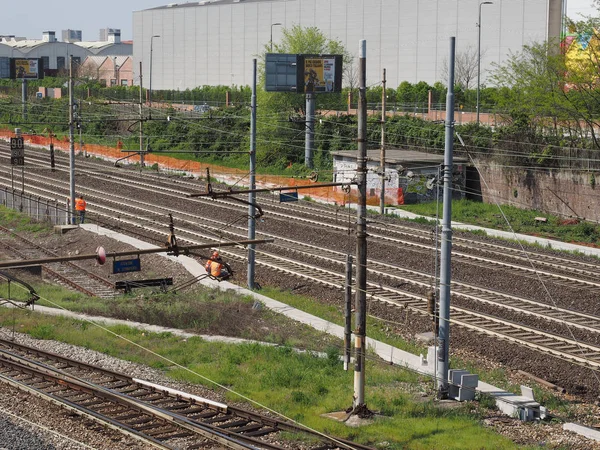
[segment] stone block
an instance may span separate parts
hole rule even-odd
[[[535,402],[533,389],[523,385],[520,386],[521,390],[521,395],[534,401]]]

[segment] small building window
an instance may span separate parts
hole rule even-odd
[[[128,80],[124,79],[122,79],[121,82],[121,86],[127,86],[129,85]]]
[[[107,84],[105,79],[100,79],[99,81],[101,86],[106,87]]]
[[[58,58],[57,56],[57,70],[64,70],[65,68],[65,57],[63,57],[59,56]]]
[[[117,81],[116,79],[112,79],[111,78],[110,83],[111,88],[112,86],[116,86],[117,85]]]

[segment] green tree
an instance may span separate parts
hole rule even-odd
[[[304,162],[305,108],[305,99],[303,95],[292,93],[271,93],[260,89],[257,95],[258,106],[257,121],[257,164],[269,164],[281,169]],[[273,53],[302,54],[339,54],[343,56],[345,83],[352,88],[353,58],[346,50],[339,40],[330,39],[316,27],[303,27],[295,25],[290,28],[283,28],[281,42],[273,42]],[[332,94],[316,95],[316,109],[338,109],[346,104],[346,94]],[[330,147],[326,140],[315,136],[315,165],[327,165]],[[271,42],[263,48],[260,78],[260,85],[264,87],[264,61],[266,53],[271,52]],[[317,117],[316,133],[320,132],[321,124]]]
[[[571,37],[560,44],[554,41],[534,44],[524,47],[522,51],[511,55],[504,64],[495,66],[491,79],[498,87],[497,95],[494,99],[500,111],[506,111],[506,118],[517,124],[529,128],[529,132],[551,134],[558,138],[569,136],[571,145],[581,145],[589,136],[594,147],[600,148],[597,132],[600,122],[600,68],[600,36],[597,31],[599,19],[590,18],[578,22],[570,21],[569,26]]]

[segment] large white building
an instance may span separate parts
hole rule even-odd
[[[281,28],[297,25],[304,27],[315,26],[331,39],[340,40],[351,53],[357,57],[360,39],[367,41],[367,85],[377,83],[386,67],[388,86],[397,87],[402,81],[435,83],[442,80],[443,67],[448,58],[450,37],[456,37],[456,52],[477,48],[479,36],[481,40],[481,82],[492,63],[502,63],[510,52],[517,52],[525,45],[560,37],[565,0],[495,0],[491,3],[483,0],[207,0],[179,4],[174,3],[133,13],[134,69],[142,62],[143,86],[149,87],[150,62],[152,58],[152,89],[185,89],[208,85],[250,85],[252,78],[252,59],[263,53],[272,36],[275,43],[281,38]],[[482,24],[478,27],[480,13]]]

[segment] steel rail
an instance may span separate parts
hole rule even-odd
[[[574,326],[580,328],[585,328],[597,332],[597,328],[579,322],[582,320],[593,323],[598,320],[593,316],[585,315],[575,312],[569,312],[563,309],[544,306],[537,302],[520,299],[516,297],[497,294],[487,290],[484,297],[473,295],[483,291],[463,284],[461,288],[454,294],[475,300],[485,302],[539,317],[545,318],[557,322],[571,321]],[[521,303],[528,302],[532,305],[542,309],[543,312],[537,312],[529,310],[523,307],[514,306],[515,301]],[[382,267],[384,276],[393,277],[389,272],[390,266],[375,262],[373,263]],[[493,300],[488,299],[490,295],[512,301],[513,305],[501,304],[499,299]],[[409,274],[413,279],[400,277],[400,280],[408,282],[412,284],[417,284],[414,279],[417,273],[413,272]],[[155,209],[160,206],[155,205],[145,204],[146,208],[140,210],[144,212],[150,212],[152,207]],[[419,284],[424,287],[427,283],[424,275],[419,275],[423,281]],[[137,225],[137,223],[130,221],[124,221],[132,225]],[[398,271],[403,270],[395,266],[393,270]],[[462,291],[470,289],[470,294]],[[212,219],[205,218],[204,221],[212,221]],[[155,228],[152,232],[159,233]],[[291,241],[287,240],[286,245]],[[115,209],[110,212],[118,211]],[[290,249],[289,245],[285,247]],[[306,244],[298,244],[304,246]],[[560,315],[556,316],[557,312]]]
[[[472,299],[478,301],[485,302],[526,314],[557,322],[569,322],[575,327],[587,329],[598,332],[598,329],[588,324],[591,320],[592,325],[598,321],[596,317],[575,312],[568,312],[567,310],[545,306],[533,301],[529,301],[512,296],[500,295],[487,290],[485,293],[486,297],[473,295],[474,290],[478,295],[482,291],[464,284],[462,289],[455,290],[455,295]],[[529,302],[532,306],[541,309],[541,311],[535,311],[514,305],[515,301],[520,303]],[[493,300],[489,298],[491,294],[506,300],[508,299],[514,303],[511,305],[500,303],[500,299]],[[390,266],[375,262],[374,264],[379,264],[383,269],[384,276],[393,277],[389,272]],[[400,277],[399,279],[413,284],[417,284],[414,279],[416,272],[410,274],[413,279]],[[149,212],[158,207],[157,205],[145,204],[146,208],[140,209],[144,212]],[[160,231],[146,226],[146,229],[155,233],[160,233]],[[138,224],[132,221],[126,221],[127,223],[138,226]],[[422,281],[420,285],[425,286],[428,281]],[[470,294],[462,291],[467,289],[470,290]],[[291,249],[287,242],[286,243],[286,248]],[[396,267],[394,270],[400,271],[401,269]],[[204,221],[212,221],[205,218]],[[420,276],[423,280],[425,276]],[[183,231],[181,228],[177,231]],[[581,321],[587,322],[582,324]]]
[[[468,326],[472,327],[474,325],[471,324]],[[338,284],[339,287],[339,283],[336,282],[336,283],[333,284]],[[320,281],[318,280],[313,280],[316,281]],[[517,268],[520,269],[522,268]],[[421,300],[422,302],[422,299]]]
[[[472,251],[474,245],[478,251],[506,258],[515,259],[528,263],[532,261],[538,265],[545,265],[564,272],[567,265],[569,271],[595,279],[600,275],[600,271],[594,270],[597,266],[593,264],[570,259],[556,257],[539,253],[535,253],[529,258],[509,253],[513,249],[482,241],[478,241],[457,237],[454,248],[459,248],[464,245]],[[429,232],[396,224],[388,224],[384,227],[375,224],[371,225],[370,229],[380,231],[384,233],[400,233],[420,240],[428,238],[423,235]],[[300,206],[295,205],[295,209],[302,209],[304,213],[314,216],[316,221],[322,225],[325,217],[335,218],[337,223],[338,209],[333,213],[323,208],[318,209],[304,205]],[[177,191],[168,187],[159,187],[153,184],[152,189],[161,189],[174,195],[187,195],[187,192]],[[289,205],[284,208],[287,213],[279,213],[275,211],[269,211],[273,215],[280,214],[284,217],[289,218]],[[196,189],[198,184],[177,180],[177,184],[187,184],[192,189]],[[140,187],[147,186],[147,180],[148,174],[144,174],[143,182],[136,182]],[[164,177],[150,175],[156,180],[165,183]],[[97,164],[85,163],[97,170]],[[231,203],[221,200],[221,205],[231,205]],[[102,177],[106,177],[106,173],[112,173],[108,172],[98,172]],[[283,208],[272,203],[270,208]],[[140,176],[130,172],[129,177]],[[581,266],[585,268],[572,267],[573,265]],[[129,179],[127,183],[131,184],[133,180]],[[299,221],[303,218],[294,218]]]
[[[533,277],[538,277],[551,282],[564,284],[569,287],[574,287],[580,283],[600,292],[600,282],[578,279],[563,275],[544,271],[527,266],[521,266],[505,262],[480,257],[469,253],[453,251],[453,255],[456,260],[463,260],[463,262],[490,267],[500,267],[509,269],[515,271],[521,275],[525,272],[529,273]],[[417,243],[378,234],[370,233],[370,238],[394,243],[395,244],[413,248],[419,251],[430,252],[431,245]],[[309,224],[333,229],[339,231],[346,231],[347,228],[332,224],[305,218],[294,217],[295,220]],[[290,218],[290,216],[282,213],[272,213],[271,214],[279,217]],[[145,184],[143,185],[155,192],[157,187]],[[170,191],[171,195],[175,195],[173,189],[163,188],[162,191]],[[121,182],[127,185],[131,185],[133,181]],[[106,193],[103,193],[103,200],[106,200]],[[185,193],[180,192],[181,196]]]
[[[128,435],[165,446],[164,441],[177,438],[185,438],[198,435],[231,449],[242,450],[247,449],[258,450],[256,444],[260,443],[262,449],[282,450],[281,446],[272,445],[248,438],[242,435],[193,421],[179,414],[174,413],[141,400],[137,394],[130,396],[65,373],[19,357],[2,352],[0,367],[8,368],[3,375],[12,368],[33,377],[40,377],[44,381],[33,380],[32,386],[50,382],[57,387],[49,395],[66,402],[72,406],[93,416],[99,421],[119,427]],[[131,425],[118,417],[123,417],[127,420],[135,419]],[[65,392],[66,388],[76,391],[75,395]],[[79,399],[81,393],[94,397]],[[21,378],[15,381],[27,382],[32,380]],[[164,448],[175,449],[179,447],[168,445]],[[70,400],[64,397],[72,397],[78,400]],[[106,410],[110,416],[101,412]],[[128,409],[122,411],[119,406]],[[54,391],[61,394],[54,396]],[[96,407],[97,411],[91,408]]]
[[[49,264],[41,265],[43,269],[50,277],[54,278],[80,292],[92,297],[97,297],[99,296],[97,292],[89,289],[80,284],[75,282],[70,278],[61,274],[55,270],[51,268]],[[25,253],[3,242],[0,242],[0,246],[7,248],[11,252],[22,258],[23,261],[27,261],[31,255]],[[85,269],[81,269],[85,274]],[[111,287],[115,287],[114,286],[111,282]]]
[[[57,376],[64,380],[94,389],[98,389],[108,395],[113,395],[128,402],[132,400],[127,394],[133,395],[133,404],[137,407],[141,406],[144,412],[157,413],[161,419],[180,424],[186,424],[191,431],[200,426],[203,435],[207,432],[220,434],[235,442],[246,443],[251,448],[281,450],[280,446],[256,438],[256,437],[284,431],[296,433],[306,433],[335,448],[342,450],[361,449],[372,449],[369,447],[342,439],[331,438],[302,426],[290,423],[238,408],[141,380],[122,374],[31,347],[5,340],[0,339],[0,343],[5,349],[0,351],[0,358],[38,370],[49,376]],[[83,370],[83,373],[72,374],[72,368]],[[34,355],[42,361],[30,360]],[[184,413],[186,409],[192,410],[188,415]]]

